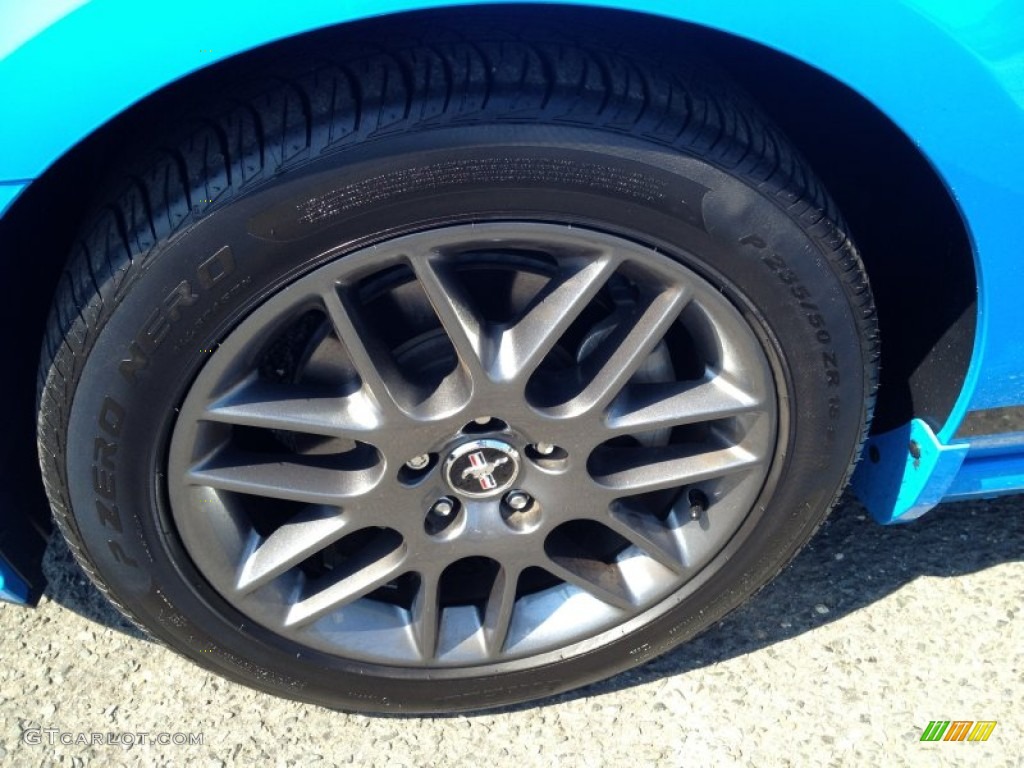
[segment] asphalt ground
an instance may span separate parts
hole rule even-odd
[[[1024,766],[1024,496],[942,506],[913,525],[885,528],[875,525],[856,502],[847,498],[793,564],[753,600],[693,642],[630,673],[548,701],[485,714],[426,719],[353,715],[274,698],[219,679],[141,636],[114,611],[85,579],[60,540],[50,545],[45,566],[52,584],[36,610],[7,605],[0,608],[0,765],[181,765],[552,766],[899,766]],[[931,720],[997,721],[985,742],[921,742],[920,735]],[[155,744],[154,739],[186,740],[200,733],[202,744]],[[119,743],[87,743],[96,734]]]

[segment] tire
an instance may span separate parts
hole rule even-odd
[[[812,535],[849,479],[871,416],[878,356],[873,307],[864,269],[832,202],[784,138],[724,78],[698,66],[561,40],[529,44],[505,32],[433,45],[403,42],[328,63],[289,63],[276,79],[252,75],[172,136],[153,140],[160,149],[124,166],[116,191],[83,232],[60,283],[43,346],[38,421],[39,459],[54,515],[84,570],[122,611],[157,639],[206,669],[273,694],[353,711],[438,712],[487,708],[546,696],[615,674],[674,647],[715,623],[773,577]]]

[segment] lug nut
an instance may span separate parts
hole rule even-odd
[[[431,509],[432,513],[441,517],[448,517],[454,510],[454,504],[447,496],[436,501]]]
[[[506,495],[505,500],[506,504],[514,511],[520,511],[526,508],[531,503],[531,497],[526,492],[516,490],[511,492]]]
[[[426,467],[430,462],[430,458],[429,454],[422,454],[412,458],[405,463],[407,467],[412,470],[420,470]]]
[[[480,425],[484,425],[488,424],[491,420],[491,416],[482,416],[474,419],[474,423]]]
[[[553,444],[541,442],[534,445],[534,448],[538,454],[543,455],[549,455],[553,453],[556,447]]]

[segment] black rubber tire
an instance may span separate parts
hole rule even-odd
[[[481,709],[549,695],[625,670],[690,638],[718,620],[772,578],[811,536],[846,483],[860,450],[872,408],[878,356],[873,306],[863,267],[834,206],[803,162],[754,107],[712,71],[563,40],[538,44],[504,31],[427,46],[407,41],[326,64],[311,52],[307,63],[288,63],[278,79],[256,77],[221,90],[221,104],[188,121],[174,137],[154,137],[156,151],[126,167],[118,189],[83,232],[60,283],[46,336],[40,373],[38,441],[42,472],[56,520],[85,571],[126,615],[173,649],[230,679],[287,697],[353,710],[418,712]],[[360,668],[317,652],[306,653],[233,613],[194,570],[171,525],[162,487],[166,446],[177,406],[209,349],[265,297],[321,262],[328,247],[344,252],[394,234],[445,222],[514,216],[582,223],[639,238],[673,253],[697,254],[693,266],[723,287],[763,330],[787,394],[792,427],[773,463],[772,482],[711,577],[684,601],[667,602],[660,618],[588,653],[497,676],[429,680],[393,668]],[[336,199],[343,185],[356,201],[303,221],[296,205]],[[132,377],[118,363],[141,354]],[[188,302],[172,301],[185,280]]]

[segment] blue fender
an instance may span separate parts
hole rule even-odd
[[[1024,366],[1017,340],[1024,337],[1024,319],[1016,286],[1024,285],[1024,262],[1018,226],[1024,200],[1024,1],[1012,0],[868,0],[860,4],[838,0],[777,0],[761,3],[724,3],[719,0],[571,0],[564,4],[617,9],[686,22],[722,31],[784,52],[846,84],[876,106],[910,137],[937,171],[963,213],[973,245],[979,290],[976,342],[965,385],[946,424],[936,425],[933,448],[943,459],[927,466],[944,466],[964,452],[953,436],[967,411],[1024,405]],[[0,0],[0,163],[0,211],[70,148],[146,95],[219,60],[280,39],[325,27],[399,12],[488,3],[459,0],[312,0],[267,8],[247,0],[144,2],[133,0],[51,0],[46,3]],[[942,498],[952,480],[948,471],[926,476],[904,455],[895,471],[912,473],[915,491],[900,507],[916,516],[926,503]],[[908,424],[885,448],[901,445],[916,427]],[[1024,454],[1024,435],[1005,444],[1009,452]]]
[[[783,51],[848,84],[891,118],[929,157],[964,212],[976,249],[980,294],[976,349],[964,392],[938,437],[948,442],[966,411],[1024,403],[1024,367],[1014,341],[1024,332],[1024,318],[1012,289],[1024,276],[1016,223],[1024,206],[1024,152],[1019,151],[1024,129],[1024,4],[1016,0],[892,0],[853,4],[839,0],[776,0],[770,3],[723,3],[716,0],[599,0],[587,4],[663,16],[716,29]],[[138,2],[134,0],[56,0],[46,3],[0,0],[0,101],[7,116],[0,124],[0,182],[34,179],[76,143],[146,95],[216,61],[269,42],[327,26],[392,13],[461,4],[431,0],[365,0],[359,3],[311,0],[268,12],[245,0]],[[0,190],[0,207],[14,196],[18,185]]]

